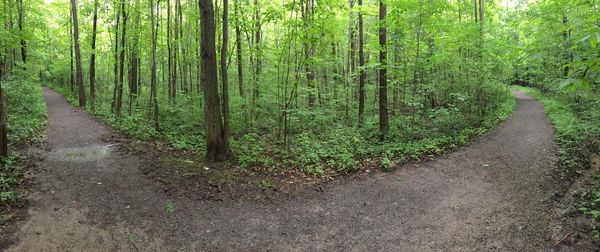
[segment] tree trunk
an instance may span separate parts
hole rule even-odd
[[[221,65],[222,91],[223,100],[222,104],[223,112],[223,131],[225,146],[228,146],[228,142],[230,133],[230,117],[228,81],[227,66],[228,44],[229,40],[228,35],[228,0],[223,0],[223,5],[222,36],[222,40],[221,57],[220,61]]]
[[[4,161],[4,159],[8,157],[8,139],[7,134],[6,113],[6,109],[5,103],[4,90],[2,89],[1,82],[0,83],[0,161]]]
[[[201,32],[200,36],[201,42],[201,60],[202,78],[204,101],[204,113],[205,133],[207,148],[206,159],[213,161],[221,161],[226,159],[230,156],[230,152],[225,136],[222,120],[218,90],[216,59],[215,32],[215,25],[214,12],[212,0],[199,0],[199,5],[201,12]]]
[[[254,40],[254,44],[256,53],[255,54],[255,78],[254,82],[253,98],[255,102],[259,98],[260,94],[260,88],[259,86],[261,70],[262,66],[262,62],[261,58],[262,58],[260,46],[261,40],[261,28],[260,13],[260,9],[259,0],[254,0],[255,10],[255,19]]]
[[[121,36],[120,55],[120,60],[119,79],[118,83],[115,103],[114,112],[117,117],[121,116],[122,99],[123,93],[124,72],[125,58],[125,52],[127,21],[127,16],[125,8],[125,0],[121,0],[121,10],[123,21]]]
[[[70,42],[69,40],[70,50],[70,91],[73,92],[74,90],[75,81],[74,68],[74,63],[73,44],[73,17],[72,8],[70,9],[69,28],[69,36]]]
[[[235,13],[236,19],[237,19],[235,24],[236,42],[237,69],[238,73],[238,81],[239,93],[241,97],[245,97],[244,82],[243,73],[243,69],[242,62],[243,64],[242,55],[242,46],[241,41],[242,39],[240,25],[239,26],[240,20],[239,4],[239,0],[235,0],[234,4],[235,6]]]
[[[159,129],[158,112],[157,91],[156,60],[156,44],[158,25],[158,21],[155,27],[154,7],[153,4],[155,0],[150,0],[151,18],[151,37],[152,41],[151,64],[151,87],[150,102],[151,112],[153,120],[153,124],[156,131],[160,130]],[[159,8],[157,3],[157,13]]]
[[[26,42],[24,38],[23,30],[24,22],[24,11],[23,0],[17,0],[18,16],[18,25],[20,41],[21,59],[24,64],[27,64]]]
[[[92,33],[91,49],[90,64],[89,84],[90,86],[90,108],[93,114],[94,111],[95,113],[95,56],[96,40],[97,22],[98,0],[95,0],[94,3],[93,24]]]
[[[358,91],[359,95],[359,126],[362,126],[364,122],[365,92],[365,83],[366,75],[364,67],[365,66],[364,49],[364,39],[362,6],[363,2],[362,0],[358,0],[359,12],[358,14],[359,30],[359,74],[360,72],[359,79]]]
[[[119,82],[119,71],[118,73],[119,67],[119,36],[120,22],[121,12],[118,8],[115,13],[117,20],[116,19],[115,31],[115,35],[114,48],[115,46],[114,55],[114,63],[113,67],[114,81],[113,94],[111,106],[111,111],[114,113],[117,101],[117,97]],[[114,3],[115,7],[118,3],[118,1],[115,1]],[[125,0],[120,0],[123,1]]]
[[[79,107],[85,108],[86,104],[86,100],[84,86],[83,81],[82,64],[80,48],[79,39],[78,23],[77,4],[77,0],[71,0],[72,13],[73,21],[73,31],[75,48],[76,68],[77,72],[76,73],[77,83],[78,89]]]
[[[379,32],[379,42],[380,46],[379,59],[380,61],[379,78],[379,125],[381,137],[382,140],[386,138],[388,134],[389,130],[388,108],[387,85],[387,64],[386,60],[387,48],[386,42],[387,38],[386,24],[385,20],[387,12],[386,5],[382,2],[385,0],[380,0],[379,7],[379,19],[380,23]]]

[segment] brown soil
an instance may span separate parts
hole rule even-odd
[[[173,157],[147,146],[139,150],[121,135],[67,104],[63,98],[53,91],[45,88],[44,93],[48,106],[49,120],[46,150],[32,150],[32,155],[43,157],[34,172],[36,182],[29,197],[29,217],[12,237],[8,251],[193,251],[201,250],[252,251],[326,250],[347,251],[488,251],[593,251],[599,249],[588,243],[577,242],[573,235],[563,238],[573,230],[558,219],[563,216],[554,195],[565,187],[556,177],[556,151],[553,145],[553,128],[544,114],[542,106],[521,92],[516,92],[517,106],[512,117],[471,145],[427,162],[404,165],[388,173],[375,173],[357,178],[347,177],[319,186],[290,187],[283,193],[269,193],[269,189],[258,189],[253,179],[211,171],[203,176],[197,176],[205,168],[184,156]],[[183,174],[166,176],[162,173],[179,173],[192,170],[198,179],[196,185]],[[221,188],[231,178],[243,186]],[[179,188],[198,188],[188,192]]]

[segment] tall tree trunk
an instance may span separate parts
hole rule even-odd
[[[153,125],[158,132],[159,128],[158,112],[157,91],[156,60],[156,41],[157,39],[158,21],[155,27],[154,7],[153,4],[155,0],[150,0],[151,18],[151,37],[152,41],[151,62],[151,70],[150,68],[151,76],[151,82],[150,102],[151,112],[153,120]],[[157,13],[159,8],[157,3]]]
[[[256,102],[260,95],[260,89],[259,85],[260,81],[260,76],[262,68],[262,63],[261,40],[261,30],[260,9],[259,0],[254,0],[255,10],[255,16],[254,39],[254,44],[256,53],[255,54],[255,75],[253,97],[254,101]]]
[[[315,75],[314,70],[310,61],[312,60],[313,49],[311,43],[311,33],[310,28],[312,21],[312,8],[314,7],[312,4],[312,0],[304,0],[305,5],[302,12],[303,16],[303,20],[305,28],[304,30],[305,36],[303,45],[305,57],[304,60],[304,66],[306,74],[308,93],[308,104],[309,108],[314,107],[316,98],[315,93],[318,92],[315,88]]]
[[[230,116],[229,99],[228,76],[227,72],[228,64],[227,60],[228,52],[228,44],[229,40],[228,35],[228,0],[223,0],[223,4],[222,35],[222,40],[221,57],[220,61],[221,65],[222,91],[223,100],[222,104],[223,112],[223,131],[225,146],[228,146],[228,142],[230,133]]]
[[[167,13],[167,25],[166,29],[167,35],[167,53],[168,69],[167,73],[168,77],[168,98],[169,102],[173,102],[173,89],[172,91],[174,84],[172,78],[172,68],[173,63],[172,58],[171,25],[171,7],[170,0],[167,0],[167,7],[166,5]],[[160,19],[160,16],[156,17]]]
[[[115,14],[117,19],[116,22],[115,29],[114,52],[114,63],[113,67],[114,81],[113,93],[111,106],[111,110],[114,114],[117,101],[117,97],[119,82],[119,36],[120,24],[121,12],[119,8],[117,8]],[[125,1],[123,0],[115,0],[114,5],[117,6],[119,1]]]
[[[388,108],[387,85],[387,61],[386,63],[387,46],[386,41],[387,43],[386,18],[387,10],[383,0],[380,0],[379,7],[379,19],[380,23],[379,32],[379,42],[380,46],[379,59],[380,61],[379,78],[379,126],[382,140],[386,138],[388,134],[389,130]]]
[[[72,8],[70,9],[69,28],[69,36],[70,42],[69,40],[70,50],[70,91],[73,92],[74,90],[75,82],[74,63],[73,42],[73,15]]]
[[[175,105],[176,101],[177,82],[178,74],[177,75],[178,68],[178,58],[180,29],[180,25],[179,20],[177,16],[179,11],[179,0],[175,0],[174,21],[174,39],[172,49],[171,47],[172,53],[172,61],[171,80],[171,84],[172,86],[171,91],[172,101]]]
[[[364,39],[362,6],[363,2],[362,0],[358,0],[359,11],[358,15],[359,29],[359,72],[360,73],[359,78],[358,88],[359,98],[359,126],[362,126],[364,122],[365,94],[365,83],[366,75],[364,67],[365,67],[364,48]]]
[[[20,43],[21,59],[24,64],[27,64],[26,42],[24,38],[23,30],[24,22],[24,11],[23,0],[17,0],[18,16],[18,27],[19,31]]]
[[[122,101],[123,91],[124,73],[125,59],[126,32],[127,26],[127,21],[128,17],[125,8],[125,0],[121,0],[121,10],[123,21],[121,36],[120,55],[119,79],[118,84],[115,105],[114,112],[118,117],[121,116]]]
[[[221,161],[227,159],[231,154],[225,138],[220,106],[221,106],[218,91],[217,71],[216,62],[215,29],[215,20],[212,0],[199,0],[199,5],[201,12],[201,32],[200,36],[201,40],[201,50],[202,78],[204,101],[204,113],[205,133],[207,148],[206,159],[213,161]]]
[[[8,157],[8,142],[6,118],[6,108],[4,92],[1,85],[1,80],[0,83],[0,161],[4,162],[4,159]]]
[[[89,77],[90,93],[90,108],[92,112],[95,112],[95,56],[96,42],[97,22],[98,0],[95,0],[94,3],[93,24],[92,33],[91,49]]]
[[[77,71],[76,74],[78,90],[79,107],[85,108],[86,104],[86,100],[84,86],[83,81],[82,64],[79,39],[78,23],[77,4],[77,0],[71,0],[72,13],[73,21],[73,29],[75,49],[76,67]]]
[[[241,17],[240,19],[241,14],[239,10],[239,0],[235,0],[234,3],[236,20],[235,24],[236,42],[237,69],[238,75],[238,81],[239,93],[241,97],[245,96],[244,84],[243,71],[243,67],[242,62],[243,64],[242,55],[242,44],[241,40],[242,40],[240,25]]]

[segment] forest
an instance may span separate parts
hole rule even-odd
[[[592,220],[594,236],[600,241],[600,167],[600,0],[309,0],[78,0],[2,0],[2,25],[0,30],[0,153],[6,163],[0,182],[3,204],[17,197],[13,189],[18,184],[19,170],[10,168],[19,158],[12,150],[43,139],[40,133],[47,123],[42,86],[56,90],[71,103],[131,138],[146,142],[163,142],[170,150],[192,153],[208,163],[227,162],[237,169],[271,173],[293,169],[309,177],[334,177],[371,170],[393,170],[399,165],[419,160],[426,160],[468,144],[510,117],[516,105],[512,89],[524,91],[542,103],[554,127],[561,178],[565,181],[584,179],[586,186],[578,197],[575,208]]]

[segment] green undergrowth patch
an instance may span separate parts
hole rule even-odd
[[[563,177],[568,178],[585,176],[587,188],[583,188],[584,191],[581,196],[580,209],[583,213],[600,222],[600,108],[600,97],[593,92],[569,93],[557,91],[550,91],[543,93],[536,89],[521,87],[513,87],[519,90],[525,91],[543,104],[546,112],[556,130],[555,137],[559,152],[559,163]],[[595,238],[600,240],[600,234],[595,226]]]
[[[368,116],[362,128],[343,120],[334,120],[336,110],[325,107],[313,111],[302,109],[290,111],[287,141],[283,141],[282,132],[272,131],[279,122],[275,120],[248,121],[242,111],[232,111],[232,132],[231,147],[236,156],[240,169],[249,169],[260,170],[268,173],[276,169],[296,169],[313,176],[325,176],[355,172],[359,170],[372,168],[388,170],[400,163],[442,153],[457,146],[470,142],[473,138],[481,135],[509,116],[515,107],[515,101],[508,87],[498,84],[500,88],[495,88],[489,97],[496,97],[490,103],[482,119],[478,119],[473,108],[463,106],[466,96],[458,94],[449,94],[457,101],[416,113],[403,113],[390,116],[390,136],[384,141],[379,141],[377,116]],[[96,115],[110,125],[137,139],[167,141],[174,149],[191,150],[201,156],[205,150],[202,119],[202,111],[200,106],[193,107],[164,104],[160,114],[161,132],[154,131],[146,115],[145,106],[137,106],[141,111],[133,110],[131,116],[125,108],[120,118],[115,116],[110,112],[110,103],[104,102],[97,105]],[[192,175],[203,173],[196,164],[183,164]],[[75,94],[58,87],[58,91],[66,95],[70,103],[76,104]]]
[[[18,197],[16,189],[19,184],[21,175],[21,170],[19,165],[15,156],[11,156],[5,160],[5,163],[0,165],[0,202],[3,206],[7,206],[11,203],[15,201]]]
[[[37,74],[32,74],[32,70],[25,70],[15,68],[10,76],[2,83],[2,87],[5,92],[6,102],[8,134],[9,142],[14,145],[36,139],[41,136],[41,129],[46,125],[47,119],[47,112],[43,97],[39,78]]]
[[[9,156],[0,166],[0,208],[9,206],[19,198],[17,190],[22,178],[23,160],[16,152],[25,145],[29,143],[40,141],[42,138],[43,127],[47,124],[47,113],[46,106],[44,102],[39,77],[33,65],[28,70],[17,66],[12,70],[10,75],[6,79],[2,80],[2,88],[5,93],[6,102],[7,124],[9,147]]]

